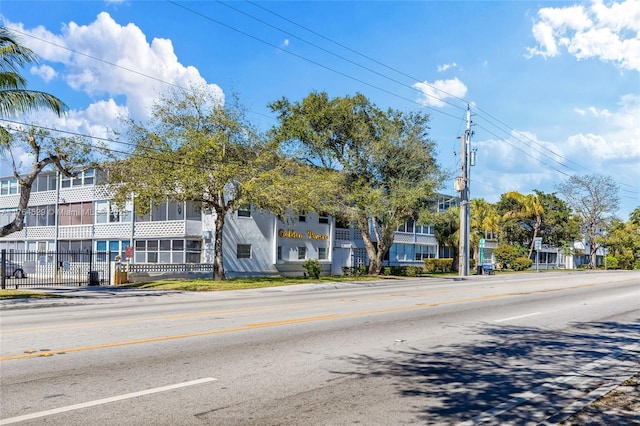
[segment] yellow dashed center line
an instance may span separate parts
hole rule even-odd
[[[174,335],[132,340],[56,350],[50,350],[46,352],[46,356],[99,349],[180,339],[251,330],[255,329],[321,321],[327,320],[398,312],[433,307],[463,303],[540,293],[590,287],[598,285],[593,283],[555,289],[546,289],[528,292],[514,292],[489,295],[426,304],[424,303],[413,305],[367,311],[296,318],[277,321],[247,324],[243,326],[225,329],[220,329]],[[0,361],[5,361],[38,357],[45,355],[42,351],[2,357]],[[246,310],[232,311],[227,312],[241,312],[262,309],[255,308]],[[191,314],[184,317],[203,315],[211,315],[207,314]],[[183,316],[170,316],[174,317],[183,317]]]

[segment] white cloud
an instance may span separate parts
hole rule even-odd
[[[79,25],[74,22],[69,23],[62,28],[61,34],[55,34],[40,26],[32,30],[24,29],[21,24],[6,24],[31,36],[29,45],[40,57],[42,61],[59,62],[65,66],[60,76],[75,90],[84,92],[98,101],[123,97],[126,101],[125,109],[135,118],[140,119],[145,117],[154,100],[171,86],[188,87],[192,84],[207,84],[195,67],[182,65],[178,60],[171,41],[167,39],[155,38],[149,43],[141,29],[134,24],[120,25],[106,12],[101,12],[93,23],[86,25]],[[216,84],[209,84],[210,89],[217,94],[222,101],[224,97],[222,90]]]
[[[31,67],[30,72],[35,75],[37,75],[42,78],[46,82],[51,81],[57,74],[55,70],[51,66],[47,65],[41,65],[39,66],[35,66]]]
[[[446,99],[455,97],[460,98],[465,96],[468,90],[465,84],[461,82],[457,77],[453,79],[445,80],[437,80],[432,83],[426,82],[428,81],[416,83],[412,86],[422,92],[422,97],[417,101],[425,106],[444,107]]]
[[[439,72],[443,72],[451,68],[456,68],[457,66],[456,62],[454,62],[450,64],[445,64],[437,67],[437,71]]]
[[[615,110],[597,108],[593,106],[575,109],[576,113],[584,119],[585,132],[567,135],[564,139],[553,141],[545,141],[538,139],[536,135],[528,132],[514,132],[503,140],[492,139],[473,141],[472,146],[478,149],[476,166],[471,169],[472,180],[476,191],[474,198],[483,197],[490,201],[495,201],[502,193],[513,190],[529,194],[534,188],[552,193],[554,183],[564,180],[568,175],[596,173],[610,175],[622,184],[637,187],[640,180],[640,144],[636,141],[640,140],[640,95],[628,95],[621,98]],[[605,129],[598,132],[594,129]]]
[[[545,57],[551,57],[559,55],[561,46],[579,60],[584,59],[595,58],[608,62],[613,62],[623,69],[640,71],[640,0],[627,0],[617,3],[605,3],[601,0],[596,0],[589,6],[574,6],[559,8],[543,8],[538,11],[538,21],[533,26],[532,31],[538,45],[527,49],[530,57],[537,55]]]

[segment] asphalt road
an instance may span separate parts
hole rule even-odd
[[[640,274],[636,272],[576,272],[474,277],[464,281],[421,279],[354,284],[312,285],[214,293],[160,292],[106,288],[61,289],[72,299],[2,302],[0,349],[1,398],[0,424],[45,425],[302,425],[519,424],[557,423],[569,414],[566,408],[603,386],[640,370]]]

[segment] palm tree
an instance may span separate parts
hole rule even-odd
[[[470,216],[471,240],[474,250],[474,258],[479,261],[479,244],[481,238],[485,238],[488,234],[498,232],[500,228],[500,218],[494,205],[482,199],[471,199]]]
[[[32,63],[37,63],[37,55],[30,49],[19,44],[10,30],[0,25],[0,119],[29,112],[33,110],[43,108],[52,110],[60,116],[66,108],[65,104],[55,96],[44,92],[26,89],[26,79],[20,75],[19,70],[26,65]],[[66,153],[58,152],[54,154],[48,153],[44,159],[40,157],[42,147],[32,131],[28,138],[28,149],[34,157],[34,161],[29,172],[21,176],[16,165],[12,160],[14,174],[20,185],[20,197],[18,203],[16,216],[13,221],[0,227],[0,237],[19,231],[24,227],[25,212],[30,198],[31,189],[33,182],[41,171],[50,164],[54,164],[68,176],[71,172],[65,169],[60,162],[66,158]],[[12,135],[4,126],[0,124],[0,155],[10,152],[14,141]]]
[[[456,271],[458,270],[459,242],[460,234],[459,230],[460,216],[460,208],[457,206],[450,208],[443,212],[439,212],[434,215],[435,234],[437,242],[446,247],[451,247],[453,251],[452,262],[452,269]]]
[[[43,92],[26,89],[26,79],[19,74],[19,69],[30,63],[37,63],[37,55],[30,49],[19,44],[9,29],[0,26],[0,117],[5,117],[15,114],[20,114],[41,108],[47,108],[61,115],[66,106],[63,102],[53,95]]]
[[[516,201],[516,204],[512,210],[506,212],[503,217],[504,220],[513,219],[517,219],[532,220],[533,237],[532,235],[528,257],[530,258],[534,248],[536,238],[542,223],[542,217],[544,213],[544,208],[538,196],[534,194],[524,195],[518,192],[514,191],[504,194],[504,198]]]

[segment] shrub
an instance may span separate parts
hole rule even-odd
[[[469,265],[470,269],[475,269],[476,265],[476,260],[472,258],[470,259],[469,260]]]
[[[306,271],[309,276],[317,280],[320,276],[321,271],[321,267],[317,259],[308,259],[303,263],[303,267]]]
[[[414,267],[419,269],[415,271],[417,274],[439,272],[451,272],[453,268],[452,267],[453,258],[437,258],[439,259],[432,258],[424,259],[424,268]]]
[[[607,269],[618,269],[619,265],[619,263],[618,258],[612,255],[607,255],[605,259],[605,264]]]
[[[438,269],[442,272],[452,272],[453,270],[453,259],[451,258],[442,258],[438,259]]]
[[[531,259],[524,257],[517,257],[517,258],[513,260],[511,264],[511,268],[515,271],[522,271],[527,269],[531,267],[533,263]]]
[[[494,256],[501,269],[508,267],[513,267],[512,263],[519,257],[519,252],[518,248],[510,245],[499,245],[494,251]]]
[[[406,269],[406,276],[411,277],[415,277],[421,275],[423,271],[423,268],[416,266],[407,266]]]
[[[437,259],[431,258],[426,258],[428,259],[424,259],[424,272],[429,273],[435,272],[437,267],[437,262],[436,264]]]

